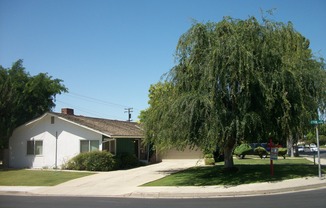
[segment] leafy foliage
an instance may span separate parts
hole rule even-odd
[[[323,124],[319,126],[319,140],[320,146],[325,145],[326,145],[326,130],[325,132],[326,128],[325,129],[326,125],[326,124]],[[305,144],[309,144],[313,143],[317,144],[315,128],[312,128],[313,132],[310,131],[306,136],[304,140],[302,140]]]
[[[142,165],[143,165],[138,159],[135,155],[127,153],[123,153],[116,156],[114,158],[116,162],[116,169],[128,169],[138,167]]]
[[[134,155],[127,153],[120,154],[115,156],[110,153],[106,151],[92,151],[90,152],[81,153],[71,159],[65,164],[63,165],[62,169],[76,170],[99,171],[108,171],[124,169],[128,169],[137,167],[145,165],[137,159]]]
[[[204,158],[205,165],[215,165],[215,159],[213,158]]]
[[[25,71],[22,60],[19,60],[13,64],[11,68],[6,69],[0,66],[0,133],[0,148],[4,148],[8,146],[8,140],[11,135],[13,130],[18,126],[30,120],[35,118],[52,109],[55,105],[54,100],[56,95],[63,92],[67,92],[67,88],[62,84],[62,80],[53,78],[45,73],[41,73],[35,76],[32,76]]]
[[[252,154],[253,152],[252,147],[248,144],[244,144],[246,143],[242,144],[236,147],[234,151],[234,154],[238,156],[239,158],[244,159],[245,157],[245,155]]]
[[[177,47],[176,56],[176,65],[170,71],[165,81],[151,86],[150,91],[150,107],[142,114],[141,118],[146,134],[146,142],[155,144],[157,149],[169,148],[173,146],[183,150],[186,146],[197,146],[206,152],[211,152],[218,146],[223,149],[225,168],[234,167],[232,153],[236,144],[242,141],[257,142],[265,140],[271,135],[281,141],[273,140],[277,143],[284,143],[284,139],[300,137],[309,124],[309,119],[317,115],[317,107],[324,113],[325,107],[326,76],[323,61],[314,58],[309,47],[309,41],[293,28],[292,22],[287,24],[270,21],[264,18],[261,24],[253,17],[243,20],[233,19],[228,17],[217,23],[194,23],[190,29],[180,37]]]
[[[326,137],[326,123],[324,124],[319,125],[318,129],[319,127],[319,135],[325,135]]]
[[[90,152],[82,153],[76,156],[71,159],[65,164],[63,168],[66,169],[73,170],[77,170],[98,171],[110,171],[115,169],[116,165],[116,163],[114,157],[111,153],[104,151],[94,151]]]
[[[215,163],[214,154],[210,153],[211,154],[205,154],[204,159],[205,165],[215,165]]]
[[[209,154],[205,154],[204,158],[214,158],[214,154],[210,153]]]
[[[326,135],[319,135],[319,142],[320,146],[325,145],[326,145]]]
[[[255,155],[256,153],[262,160],[262,158],[267,156],[268,154],[267,150],[265,148],[258,146],[260,147],[256,147],[254,150]]]
[[[278,156],[281,156],[285,159],[287,152],[287,148],[278,148]]]

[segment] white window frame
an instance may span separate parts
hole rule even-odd
[[[98,140],[80,140],[80,153],[95,151],[101,150],[100,149],[100,141]],[[86,142],[88,143],[88,147],[87,151],[82,151],[82,142]],[[93,142],[97,142],[98,144],[97,149],[92,150],[92,146],[91,143]]]
[[[107,142],[109,142],[109,152],[114,155],[116,155],[116,139],[111,139]],[[113,150],[112,148],[113,145]],[[111,151],[112,150],[114,151]]]

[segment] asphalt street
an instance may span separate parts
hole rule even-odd
[[[125,208],[129,207],[138,208],[181,208],[185,207],[190,208],[196,208],[200,207],[211,208],[215,207],[224,208],[232,207],[251,208],[273,208],[277,207],[310,208],[326,208],[326,197],[325,199],[326,190],[325,188],[316,190],[284,194],[266,195],[246,197],[205,198],[188,199],[146,199],[124,198],[79,197],[60,197],[38,196],[20,196],[16,195],[14,196],[4,195],[0,196],[0,208],[58,208],[56,207],[64,208],[82,208],[86,207],[99,208]]]
[[[304,151],[306,152],[299,152],[299,155],[303,157],[309,157],[313,158],[315,155],[315,163],[319,162],[318,161],[317,152],[313,152],[309,150]],[[322,149],[320,149],[320,158],[322,159],[326,159],[326,149],[324,148]]]

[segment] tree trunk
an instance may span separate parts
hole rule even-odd
[[[292,134],[291,133],[287,139],[287,154],[292,157],[294,157],[293,144],[294,142]]]
[[[227,143],[229,144],[224,147],[224,168],[226,169],[230,169],[234,167],[233,155],[233,151],[235,143],[235,140],[231,139],[232,140]]]

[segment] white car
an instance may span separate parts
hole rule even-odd
[[[302,145],[298,145],[298,152],[304,152],[304,146]]]
[[[316,144],[312,143],[311,145],[310,143],[310,151],[315,152],[319,151],[318,150]]]
[[[305,144],[304,147],[304,152],[309,152],[310,150],[310,145],[309,144]]]

